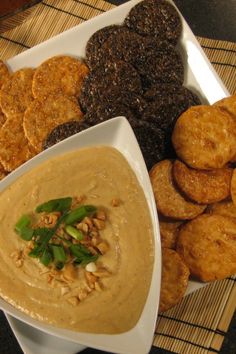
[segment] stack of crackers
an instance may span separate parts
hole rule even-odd
[[[165,311],[178,303],[184,295],[188,284],[189,276],[203,282],[210,282],[218,279],[222,279],[236,274],[236,170],[234,166],[236,155],[236,94],[217,102],[211,106],[200,105],[190,108],[179,117],[175,125],[172,136],[172,142],[178,158],[174,160],[164,160],[154,165],[150,172],[150,177],[160,218],[160,227],[163,252],[163,269],[160,311]]]
[[[51,58],[35,69],[29,68],[22,69],[14,73],[10,73],[4,63],[0,61],[0,75],[1,79],[0,86],[0,160],[1,178],[41,151],[43,143],[48,134],[53,128],[62,123],[73,120],[81,120],[83,115],[78,102],[78,97],[82,83],[89,70],[86,65],[79,60],[68,56],[60,56]]]

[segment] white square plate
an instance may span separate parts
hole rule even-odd
[[[35,320],[16,309],[5,301],[0,298],[0,308],[4,311],[28,324],[45,332],[71,341],[100,349],[117,353],[147,353],[151,346],[154,332],[159,301],[161,274],[161,247],[158,221],[154,197],[145,163],[140,149],[132,129],[125,117],[117,117],[90,128],[67,139],[41,153],[18,168],[7,177],[0,182],[0,192],[10,185],[21,176],[43,162],[53,157],[85,147],[101,145],[114,147],[124,155],[135,173],[138,180],[144,192],[148,205],[153,226],[154,240],[154,263],[151,284],[146,302],[140,318],[135,326],[129,331],[119,334],[114,335],[83,333],[54,327]]]
[[[103,27],[112,24],[118,24],[122,23],[129,10],[141,0],[132,0],[103,14],[85,22],[35,47],[24,52],[8,61],[9,66],[14,71],[27,66],[37,67],[44,60],[54,55],[66,54],[78,57],[84,57],[86,43],[89,38],[94,32]],[[216,73],[186,22],[182,17],[183,26],[183,30],[180,42],[179,48],[183,56],[185,68],[185,78],[184,85],[192,89],[199,94],[203,102],[211,104],[220,99],[229,95],[227,90]],[[42,353],[53,354],[71,354],[83,348],[76,346],[72,343],[64,341],[62,345],[62,339],[59,346],[56,344],[58,340],[52,336],[47,335],[37,330],[37,337],[35,330],[13,318],[8,316],[9,322],[25,353],[30,354],[38,354]],[[188,294],[205,285],[204,284],[190,281],[186,294]]]

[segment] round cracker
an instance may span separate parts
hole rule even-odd
[[[2,164],[0,162],[0,182],[7,174],[7,173],[4,168]]]
[[[9,79],[10,75],[9,71],[7,67],[1,59],[0,62],[0,90],[5,81],[7,81]]]
[[[36,69],[34,77],[32,86],[33,94],[35,98],[43,98],[51,94],[64,94],[70,96],[74,96],[78,98],[79,96],[82,83],[87,75],[89,71],[88,67],[83,63],[77,59],[72,57],[66,56],[55,56],[44,62]]]
[[[233,201],[233,202],[236,206],[236,169],[234,169],[233,172],[231,183],[231,197]]]
[[[214,103],[214,106],[217,106],[223,109],[229,113],[236,119],[236,94],[233,95],[225,98],[224,98]]]
[[[46,98],[41,100],[37,99],[29,106],[25,113],[23,123],[25,134],[28,139],[37,152],[39,152],[43,149],[42,145],[49,133],[57,126],[63,123],[73,120],[80,120],[82,117],[82,113],[76,99],[72,97],[60,95],[51,95]]]
[[[188,284],[189,275],[190,273],[188,268],[177,252],[173,250],[165,248],[167,249],[162,249],[162,276],[161,285],[160,300],[159,311],[161,312],[166,311],[179,303],[182,299],[186,291]]]
[[[173,165],[173,175],[176,183],[179,189],[189,198],[194,201],[198,203],[207,204],[214,203],[226,199],[230,194],[230,187],[233,169],[229,168],[225,168],[212,170],[209,171],[192,169],[179,160],[176,160]]]
[[[182,25],[180,17],[178,13],[173,5],[166,1],[160,0],[159,1],[153,0],[146,0],[140,2],[132,8],[125,20],[125,25],[129,27],[131,30],[136,32],[142,35],[154,36],[158,38],[162,38],[169,41],[174,45],[176,44],[180,36],[182,29]]]
[[[190,270],[191,275],[202,281],[207,282],[219,279],[223,279],[236,273],[236,222],[234,219],[220,215],[214,215],[204,214],[189,222],[181,228],[177,243],[177,251],[183,258]]]
[[[202,213],[206,207],[205,205],[200,205],[192,202],[188,200],[183,196],[179,192],[176,187],[173,180],[172,173],[172,168],[173,162],[169,160],[164,160],[154,165],[150,172],[150,177],[152,185],[156,203],[157,209],[162,215],[176,219],[185,220],[192,219]]]
[[[232,159],[236,152],[236,127],[234,119],[226,112],[217,107],[200,105],[201,106],[195,106],[190,108],[179,117],[175,125],[172,136],[172,140],[177,156],[191,167],[199,169],[210,169],[221,168]]]
[[[8,117],[12,115],[17,115],[23,113],[29,105],[33,100],[32,89],[32,82],[34,70],[30,68],[25,68],[18,71],[11,75],[9,79],[4,83],[0,92],[0,103],[3,113]]]
[[[163,217],[164,216],[159,216],[159,220],[160,220],[159,224],[160,228],[161,244],[161,248],[166,248],[175,249],[176,247],[177,238],[180,227],[183,223],[182,221],[178,221]]]
[[[6,117],[2,111],[0,106],[0,129],[5,122],[7,118]]]
[[[223,216],[231,217],[236,218],[236,205],[231,201],[233,200],[225,200],[227,201],[223,201],[212,204],[208,206],[206,212],[212,214],[219,214]]]
[[[84,120],[83,120],[79,120],[81,121],[69,121],[65,123],[59,125],[54,128],[49,134],[45,140],[43,144],[43,149],[46,149],[69,137],[82,131],[90,127],[89,126]]]
[[[29,159],[34,156],[34,152],[25,136],[22,124],[23,120],[23,115],[15,115],[10,117],[9,117],[3,126],[0,131],[0,161],[6,171],[10,172],[12,171]]]

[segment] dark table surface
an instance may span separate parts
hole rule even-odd
[[[229,41],[236,42],[236,0],[173,0],[187,21],[195,35],[209,38]],[[5,318],[4,314],[0,311],[0,354],[23,354]],[[236,354],[236,315],[234,315],[220,352],[220,354]],[[152,347],[151,354],[166,354],[171,353],[168,351]],[[104,352],[94,350],[89,348],[83,351],[83,354],[100,354]],[[110,0],[110,2],[116,5],[119,5],[126,2],[125,0]]]

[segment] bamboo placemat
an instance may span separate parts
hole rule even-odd
[[[153,345],[162,348],[169,350],[175,353],[188,353],[195,354],[216,353],[220,350],[223,340],[236,306],[236,289],[235,278],[231,277],[222,281],[215,282],[207,286],[184,298],[182,302],[174,308],[164,313],[159,315]],[[44,0],[36,9],[33,17],[23,24],[12,30],[0,34],[0,59],[6,60],[33,46],[50,38],[88,19],[98,15],[114,7],[114,6],[102,0],[69,0],[65,1],[59,0]],[[236,44],[222,41],[211,40],[204,38],[198,38],[199,41],[208,57],[230,93],[235,93],[236,89]]]

